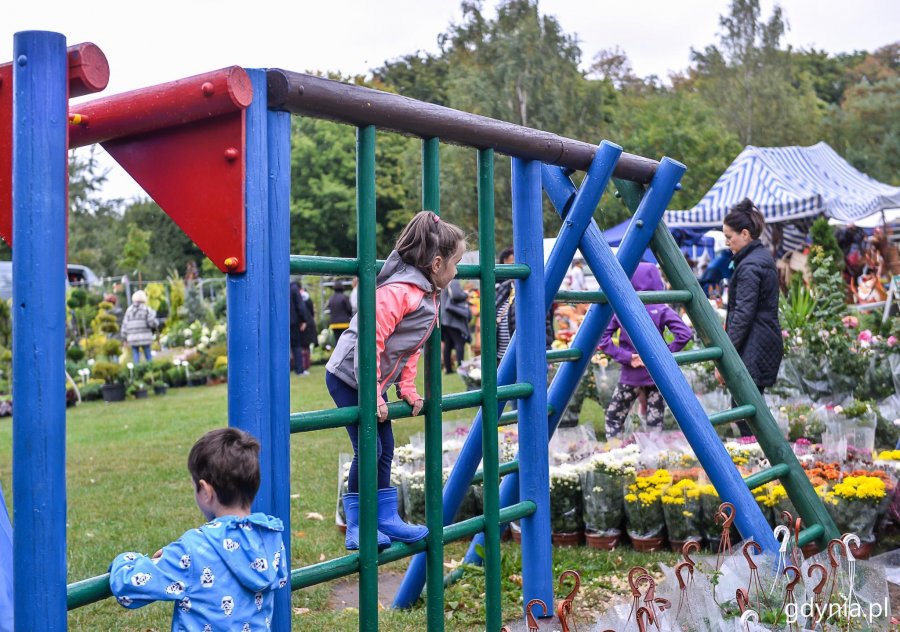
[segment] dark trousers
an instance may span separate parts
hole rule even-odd
[[[748,423],[744,420],[738,420],[736,423],[741,437],[746,437],[753,436],[753,432],[750,427]],[[757,385],[760,394],[763,395],[765,387]],[[732,397],[731,403],[732,407],[736,407],[737,405],[736,401]]]
[[[391,421],[377,422],[377,480],[379,489],[390,487],[391,468],[394,451],[394,440]],[[335,376],[330,372],[326,372],[326,386],[337,407],[358,406],[358,392]],[[346,426],[353,448],[354,455],[351,463],[348,480],[348,493],[358,493],[359,488],[358,477],[358,463],[359,429],[358,423]]]
[[[304,367],[302,358],[303,346],[301,343],[301,334],[298,326],[292,326],[291,329],[290,336],[291,356],[292,356],[294,372],[298,374],[303,373]]]
[[[452,327],[442,327],[441,332],[441,338],[444,343],[443,356],[444,369],[446,373],[451,373],[455,370],[452,358],[452,354],[455,349],[457,364],[462,362],[464,358],[465,346],[465,334],[461,331]]]

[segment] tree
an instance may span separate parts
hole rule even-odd
[[[188,261],[206,260],[202,251],[164,211],[151,199],[143,199],[131,203],[125,210],[120,231],[124,235],[128,235],[132,227],[137,227],[150,233],[150,251],[142,269],[144,275],[153,280],[162,280],[166,278],[168,270],[174,268],[181,270],[185,269]]]
[[[463,20],[451,25],[438,40],[448,64],[447,95],[450,107],[578,139],[589,138],[599,140],[616,98],[611,81],[588,80],[579,69],[581,54],[576,37],[565,33],[555,17],[542,15],[535,0],[506,0],[498,5],[496,18],[490,19],[483,14],[481,2],[467,1],[462,3]],[[476,151],[450,147],[442,153],[442,211],[448,220],[473,226],[477,201]],[[495,162],[495,219],[497,235],[511,235],[511,205],[510,162],[505,157],[497,156]],[[556,214],[545,205],[545,225],[549,231],[560,225]]]
[[[617,112],[611,134],[614,139],[620,139],[629,152],[659,160],[666,156],[684,163],[688,168],[682,180],[682,189],[673,199],[671,208],[690,208],[702,198],[742,149],[738,136],[716,117],[714,109],[699,95],[686,91],[658,91],[653,93],[625,95],[621,100],[621,106]],[[609,204],[608,217],[604,219],[604,227],[610,227],[618,223],[631,214],[619,200]]]
[[[152,234],[148,231],[142,230],[135,225],[131,225],[128,232],[128,236],[122,251],[123,253],[119,263],[127,272],[136,271],[140,280],[142,276],[142,267],[143,263],[150,251],[150,245],[149,241]]]
[[[816,96],[808,78],[793,68],[790,49],[782,50],[779,43],[787,27],[780,7],[776,6],[767,22],[761,22],[759,0],[732,0],[729,15],[720,17],[721,32],[718,47],[710,44],[702,53],[692,49],[692,59],[696,66],[696,88],[712,106],[716,107],[721,118],[738,137],[741,143],[768,146],[811,143],[818,139],[818,125],[820,117]]]
[[[837,151],[859,170],[880,181],[900,186],[900,77],[895,77],[872,84],[862,82],[848,89],[841,108],[832,108],[826,120],[829,142]]]

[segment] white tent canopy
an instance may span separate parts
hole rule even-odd
[[[722,220],[732,206],[745,198],[751,199],[763,213],[768,223],[789,222],[824,215],[847,223],[871,216],[885,209],[900,206],[900,188],[881,183],[854,168],[823,141],[810,147],[789,147],[771,148],[748,146],[742,151],[698,204],[693,209],[666,211],[665,220],[669,227],[721,227]]]

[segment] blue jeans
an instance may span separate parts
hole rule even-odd
[[[141,345],[139,346],[131,346],[131,348],[133,359],[133,363],[136,365],[140,363],[140,354],[142,349],[143,351],[147,362],[151,362],[151,345]]]
[[[394,440],[391,421],[377,422],[377,472],[378,489],[390,488],[390,480],[391,468],[394,450]],[[333,400],[338,408],[358,405],[358,392],[335,376],[330,372],[326,371],[326,385]],[[358,423],[346,426],[353,448],[354,454],[349,473],[348,482],[348,493],[358,493],[359,488],[358,479],[358,462],[359,428]]]

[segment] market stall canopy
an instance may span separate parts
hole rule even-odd
[[[664,218],[669,228],[686,227],[719,227],[731,207],[745,198],[751,199],[763,213],[768,223],[792,222],[821,215],[847,222],[867,217],[884,209],[900,206],[900,189],[877,181],[854,168],[827,144],[822,142],[809,147],[779,147],[773,148],[748,146],[742,151],[698,204],[693,209],[667,211]]]

